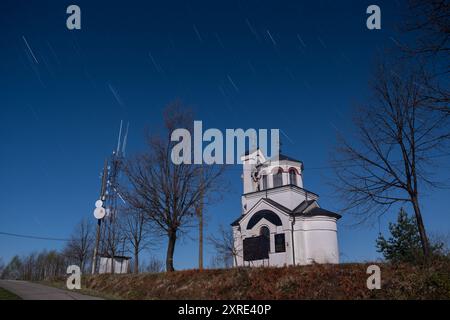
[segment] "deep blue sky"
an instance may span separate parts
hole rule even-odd
[[[334,211],[340,206],[326,182],[333,172],[325,168],[334,145],[336,129],[346,131],[351,127],[352,108],[369,97],[368,83],[375,58],[398,37],[395,27],[405,12],[403,1],[375,1],[382,9],[382,31],[369,31],[366,27],[366,8],[374,1],[125,1],[3,1],[0,5],[0,132],[1,146],[0,169],[0,231],[55,237],[67,237],[77,222],[84,217],[93,218],[92,211],[100,186],[99,174],[104,160],[114,148],[120,120],[130,121],[129,154],[142,149],[144,128],[157,131],[161,126],[161,111],[166,104],[177,98],[193,108],[205,127],[230,128],[281,128],[291,140],[284,139],[283,152],[305,161],[305,187],[321,195],[320,204]],[[344,261],[377,259],[374,243],[378,230],[386,230],[387,216],[367,227],[349,228],[354,221],[351,216],[344,216],[339,225],[340,250]],[[208,209],[208,234],[216,231],[219,224],[229,225],[240,213],[241,175],[240,166],[233,166],[227,175],[232,187],[222,201]],[[429,193],[423,203],[425,222],[430,232],[447,233],[450,223],[448,190]],[[25,254],[34,250],[60,248],[64,243],[13,238],[0,235],[0,256],[6,262],[15,254]],[[176,268],[192,268],[197,262],[196,242],[186,237],[177,247],[175,261]],[[65,27],[67,5],[78,4],[82,12],[82,30],[70,31]],[[165,246],[151,253],[163,258]],[[214,252],[207,246],[206,263]]]

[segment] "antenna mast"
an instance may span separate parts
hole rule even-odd
[[[100,197],[101,203],[105,210],[105,216],[98,220],[97,230],[92,269],[93,274],[97,272],[97,257],[99,253],[99,246],[102,246],[100,251],[102,255],[106,254],[111,260],[111,273],[114,273],[115,261],[114,257],[117,255],[120,242],[125,240],[119,238],[117,232],[117,218],[119,209],[118,198],[124,203],[126,203],[119,193],[119,179],[123,164],[129,128],[129,122],[123,136],[123,120],[121,120],[120,125],[117,147],[108,160],[105,160],[104,170],[102,177],[102,184]],[[110,268],[107,264],[106,269]]]
[[[92,267],[92,274],[95,274],[96,270],[97,262],[97,257],[100,239],[101,225],[103,218],[102,219],[98,219],[98,221],[96,231],[96,239],[93,256]],[[106,186],[108,162],[106,158],[104,164],[104,168],[102,176],[102,182],[100,195],[100,199],[102,202],[105,201],[106,197]]]

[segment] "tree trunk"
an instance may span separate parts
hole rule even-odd
[[[202,271],[203,269],[203,198],[204,194],[203,175],[203,166],[201,169],[201,180],[200,185],[201,191],[200,196],[199,203],[197,207],[197,213],[199,221],[199,270]]]
[[[166,270],[167,272],[171,272],[175,271],[173,264],[173,259],[175,248],[176,240],[177,236],[176,235],[176,231],[169,231],[168,236],[168,243],[166,259]]]
[[[424,225],[418,200],[417,196],[413,196],[412,198],[412,202],[415,214],[417,224],[421,241],[423,252],[426,258],[430,256],[430,251],[429,244]]]
[[[199,269],[200,271],[203,270],[203,216],[202,207],[199,212]]]
[[[82,258],[80,261],[80,267],[81,273],[84,273],[84,261]]]
[[[134,273],[137,274],[139,273],[139,252],[136,246],[134,249]]]

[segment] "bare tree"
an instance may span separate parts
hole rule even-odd
[[[195,206],[195,212],[197,216],[198,220],[199,234],[199,252],[198,257],[199,263],[198,267],[200,271],[203,270],[203,244],[204,226],[204,222],[203,201],[203,194],[200,194],[199,200],[197,202]],[[203,178],[201,176],[200,178],[200,189],[203,190],[202,183]],[[200,175],[204,174],[203,173],[201,169]]]
[[[1,277],[5,268],[5,265],[2,258],[0,256],[0,277]]]
[[[413,54],[438,55],[443,54],[448,58],[450,51],[449,37],[450,33],[450,2],[447,0],[409,0],[409,13],[406,22],[403,26],[403,30],[416,34],[416,42],[408,48]]]
[[[412,43],[401,45],[402,51],[407,53],[412,58],[416,60],[417,65],[421,65],[423,69],[427,69],[426,74],[424,71],[422,85],[426,86],[429,100],[434,102],[428,106],[431,110],[442,112],[450,117],[450,94],[448,82],[448,74],[450,71],[450,67],[449,63],[450,59],[450,2],[447,0],[409,0],[409,13],[406,20],[401,27],[408,35],[408,39],[413,38]]]
[[[208,238],[210,244],[214,247],[216,251],[216,255],[214,259],[214,264],[221,264],[226,268],[232,267],[234,260],[234,264],[237,265],[237,257],[242,256],[242,248],[235,247],[233,233],[231,228],[226,229],[221,225],[218,231],[217,235],[211,234]]]
[[[142,250],[148,249],[151,245],[157,241],[156,237],[151,237],[152,231],[148,223],[147,224],[146,212],[142,210],[138,210],[131,208],[127,208],[129,209],[123,210],[121,220],[119,224],[121,229],[121,232],[123,236],[128,243],[130,247],[134,257],[133,272],[137,274],[139,271],[139,256]]]
[[[430,233],[430,240],[431,246],[433,246],[438,250],[437,253],[438,254],[442,256],[446,256],[450,258],[450,233],[448,232],[443,232],[435,231]]]
[[[33,281],[38,281],[46,279],[51,279],[65,275],[67,266],[67,261],[64,255],[53,250],[49,252],[45,250],[39,253],[35,252],[21,258],[17,256],[13,257],[9,264],[5,268],[1,276],[5,279],[17,279]]]
[[[424,98],[429,102],[427,108],[431,111],[437,111],[442,113],[448,117],[450,117],[450,92],[448,83],[448,79],[444,80],[438,75],[432,75],[423,68],[422,69],[421,74],[422,82],[422,86],[426,87],[426,94],[424,94]],[[450,128],[447,129],[450,131]]]
[[[411,69],[407,72],[383,65],[379,69],[373,83],[374,98],[371,103],[359,109],[355,120],[356,134],[353,140],[349,140],[339,137],[339,145],[335,153],[333,162],[337,179],[336,188],[339,196],[346,201],[345,210],[362,214],[363,220],[373,215],[381,215],[396,203],[410,203],[413,207],[420,235],[422,247],[425,255],[429,255],[429,244],[422,216],[421,201],[425,187],[441,187],[434,176],[433,165],[443,156],[448,155],[447,143],[450,135],[448,131],[449,119],[441,112],[430,112],[427,87],[422,85],[420,76]]]
[[[176,142],[171,142],[171,135],[174,130],[180,128],[191,130],[193,121],[192,114],[184,109],[180,103],[175,103],[168,106],[165,111],[164,116],[165,134],[148,136],[148,151],[136,157],[127,164],[125,171],[129,181],[130,190],[124,194],[128,203],[137,210],[145,212],[149,221],[160,231],[167,236],[168,240],[166,259],[166,271],[174,271],[173,260],[176,242],[180,232],[191,226],[195,217],[196,206],[203,197],[203,205],[213,198],[214,192],[219,190],[218,180],[224,169],[212,166],[204,167],[200,165],[186,164],[173,164],[171,157],[171,151]]]
[[[155,257],[151,257],[148,263],[144,266],[143,266],[142,270],[149,273],[158,273],[163,272],[164,268],[164,263],[160,260]]]
[[[69,259],[77,264],[84,273],[87,264],[92,254],[93,244],[94,239],[93,230],[93,226],[87,219],[83,219],[76,227],[71,237],[64,250],[64,255]]]
[[[3,279],[7,279],[14,280],[21,279],[21,272],[23,264],[22,259],[17,255],[16,254],[6,266],[3,271],[1,277]]]

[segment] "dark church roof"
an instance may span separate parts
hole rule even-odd
[[[279,154],[279,155],[278,159],[276,156],[273,160],[284,161],[282,160],[297,162],[301,163],[301,161],[297,159],[287,156],[283,154]]]
[[[264,218],[265,219],[273,224],[277,226],[281,226],[282,222],[278,215],[277,215],[273,212],[270,210],[261,210],[257,212],[250,218],[250,219],[247,225],[247,229],[252,229],[258,222]]]
[[[291,210],[285,207],[273,200],[268,198],[263,198],[263,200],[269,203],[274,206],[281,211],[283,211],[292,216],[299,217],[327,216],[339,219],[341,218],[341,215],[318,207],[313,208],[305,212],[308,207],[317,200],[305,200],[298,206],[293,210]],[[244,214],[237,219],[231,223],[231,226],[238,226],[240,221],[246,216]],[[256,216],[259,212],[255,213]],[[261,211],[267,211],[266,209]]]
[[[245,215],[241,215],[240,217],[231,223],[231,226],[238,226],[240,221],[244,216]]]
[[[273,200],[269,198],[264,198],[264,200],[265,200],[274,206],[278,208],[278,209],[287,213],[291,213],[291,210],[287,208]]]
[[[298,189],[296,190],[302,191],[307,194],[313,195],[314,196],[319,197],[317,194],[313,192],[293,184],[286,184],[284,185],[278,186],[261,190],[254,191],[243,194],[244,195],[249,195],[259,193],[266,193],[273,190],[285,188]]]
[[[301,213],[306,209],[312,204],[316,201],[314,200],[305,200],[293,210],[292,211],[294,214]]]
[[[338,214],[319,207],[316,207],[306,212],[299,214],[298,215],[307,217],[312,216],[324,216],[333,217],[337,219],[340,219],[342,216]],[[297,214],[295,214],[296,215],[297,217]]]

